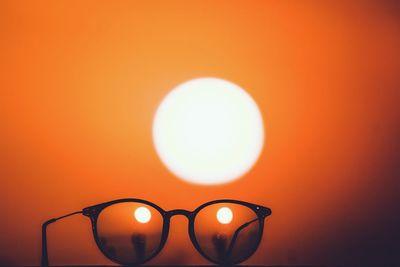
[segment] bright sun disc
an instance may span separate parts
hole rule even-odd
[[[230,208],[226,207],[221,207],[217,212],[216,216],[218,221],[222,224],[228,224],[232,221],[233,217],[233,214]]]
[[[134,213],[134,216],[137,221],[141,223],[148,223],[150,221],[151,217],[151,213],[149,209],[145,207],[140,207],[136,209]]]
[[[235,84],[225,80],[216,78],[199,78],[188,81],[177,86],[163,99],[156,112],[153,124],[153,140],[157,152],[161,160],[172,173],[185,181],[198,184],[222,184],[235,180],[247,172],[254,164],[260,155],[264,140],[264,134],[262,116],[255,102],[248,93]]]

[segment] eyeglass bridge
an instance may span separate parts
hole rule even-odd
[[[180,215],[182,215],[188,218],[189,219],[193,216],[193,212],[187,210],[181,209],[173,209],[175,210],[166,211],[165,214],[167,216],[170,218],[173,216]]]

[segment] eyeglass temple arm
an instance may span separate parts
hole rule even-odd
[[[255,219],[254,219],[241,225],[235,232],[233,236],[229,245],[228,250],[226,255],[227,259],[230,255],[232,251],[237,238],[237,237],[241,231],[252,223],[257,221],[260,220],[261,220],[261,218],[257,218]]]
[[[238,236],[241,231],[252,223],[257,221],[262,220],[268,216],[271,215],[271,211],[269,208],[265,208],[262,218],[257,218],[247,222],[241,225],[235,232],[232,238],[227,251],[226,255],[227,259],[230,255],[234,247],[234,245]]]
[[[82,211],[79,211],[71,213],[55,218],[53,218],[47,221],[42,224],[42,247],[41,266],[43,267],[47,267],[48,265],[48,259],[47,240],[47,226],[52,223],[56,222],[58,220],[77,214],[82,214]]]

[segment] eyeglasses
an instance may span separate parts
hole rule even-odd
[[[242,201],[226,199],[207,202],[193,211],[178,209],[167,211],[148,201],[140,199],[120,199],[91,206],[79,211],[46,221],[42,226],[42,266],[48,266],[47,242],[46,231],[48,225],[60,219],[77,214],[82,214],[90,218],[95,242],[102,253],[113,262],[123,265],[138,265],[148,261],[153,258],[161,251],[167,240],[171,216],[182,215],[187,217],[189,221],[188,229],[190,238],[194,246],[201,255],[211,262],[222,265],[240,263],[251,257],[258,247],[262,237],[265,218],[271,214],[271,210],[266,207]]]

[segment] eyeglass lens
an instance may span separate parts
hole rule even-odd
[[[151,257],[156,252],[160,245],[162,236],[163,224],[163,218],[160,212],[153,207],[142,203],[134,202],[127,202],[114,204],[105,208],[99,215],[97,222],[97,233],[101,249],[105,254],[115,261],[127,264],[132,264],[142,262]]]
[[[259,240],[259,235],[261,230],[261,226],[256,213],[251,209],[243,205],[232,203],[218,203],[207,206],[199,211],[194,220],[194,231],[197,243],[204,254],[216,262],[229,262],[233,263],[240,262],[248,258],[255,250]]]

